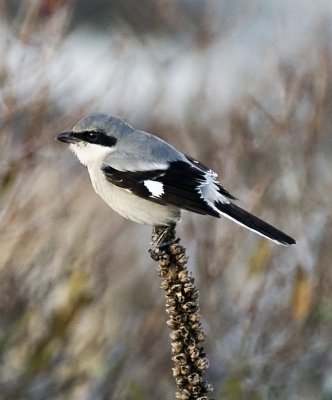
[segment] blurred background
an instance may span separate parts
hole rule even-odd
[[[174,398],[174,385],[171,373],[170,344],[160,280],[148,252],[151,229],[125,220],[110,210],[93,191],[87,172],[65,146],[53,138],[87,113],[101,111],[119,115],[136,127],[156,134],[216,170],[227,189],[240,199],[239,204],[295,237],[299,244],[286,248],[275,245],[228,221],[184,213],[178,232],[190,258],[188,263],[200,292],[201,314],[207,337],[205,348],[209,357],[208,381],[214,385],[214,399],[308,399],[332,400],[332,205],[332,4],[330,0],[189,0],[111,0],[82,1],[56,0],[0,0],[0,399],[46,399],[129,400]]]

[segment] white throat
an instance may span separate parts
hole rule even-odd
[[[86,166],[97,163],[101,163],[106,156],[111,153],[113,149],[109,147],[99,145],[90,143],[77,143],[73,144],[70,144],[70,148],[75,154],[81,163]]]

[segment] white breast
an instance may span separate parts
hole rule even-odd
[[[138,223],[153,225],[167,225],[170,223],[178,222],[181,216],[180,209],[172,206],[163,206],[144,199],[134,195],[128,190],[117,187],[107,181],[100,168],[94,168],[88,165],[88,168],[92,184],[97,194],[101,196],[104,201],[115,211],[124,217]]]

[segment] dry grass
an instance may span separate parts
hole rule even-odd
[[[69,34],[70,9],[67,3],[41,13],[40,4],[49,5],[53,2],[25,1],[13,18],[5,15],[5,3],[1,2],[0,69],[0,359],[0,399],[159,399],[172,397],[171,364],[160,283],[148,254],[150,228],[136,225],[117,216],[93,193],[86,172],[62,146],[54,141],[55,135],[87,112],[101,109],[120,114],[140,128],[153,131],[219,171],[227,188],[244,201],[240,203],[297,238],[298,245],[290,248],[277,247],[228,222],[185,214],[179,233],[190,257],[189,263],[200,291],[201,310],[207,338],[206,344],[210,362],[209,379],[214,386],[216,399],[327,399],[331,398],[332,276],[330,269],[332,218],[330,197],[332,190],[331,132],[332,82],[331,33],[328,23],[314,15],[309,36],[295,38],[285,15],[284,25],[271,25],[272,49],[263,29],[261,36],[267,40],[267,47],[250,47],[255,41],[243,42],[243,36],[250,36],[250,22],[260,10],[253,3],[223,31],[203,29],[190,31],[190,38],[135,37],[128,27],[96,40],[94,35],[77,30]],[[211,12],[205,15],[207,24],[213,16]]]

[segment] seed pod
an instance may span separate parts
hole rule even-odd
[[[188,376],[187,378],[190,385],[194,386],[198,385],[200,381],[200,377],[198,373],[194,373],[189,375]]]

